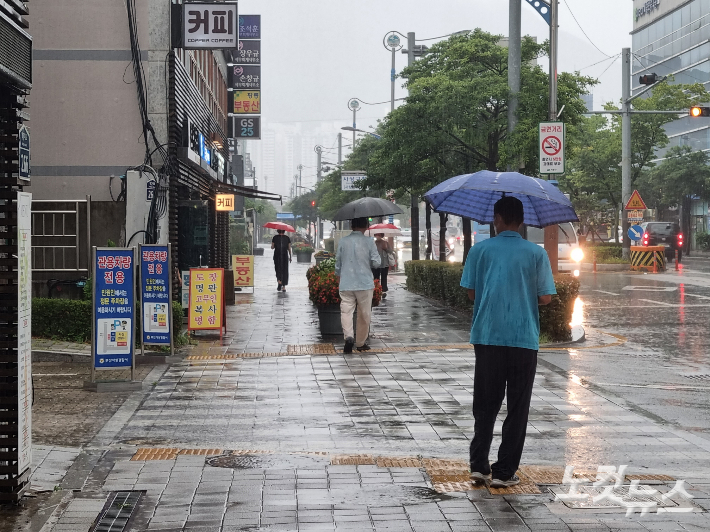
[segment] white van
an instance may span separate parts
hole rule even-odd
[[[573,273],[577,276],[579,275],[581,261],[584,255],[583,251],[579,246],[578,237],[576,232],[572,223],[564,223],[558,225],[558,271]],[[544,229],[528,226],[527,229],[527,240],[544,247]]]

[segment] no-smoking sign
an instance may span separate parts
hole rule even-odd
[[[540,124],[539,137],[539,146],[540,174],[562,174],[565,170],[565,156],[564,152],[565,142],[565,125],[561,122],[548,122]]]

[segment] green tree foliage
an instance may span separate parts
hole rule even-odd
[[[255,209],[258,215],[258,222],[262,225],[265,223],[276,221],[276,209],[271,202],[261,199],[254,200],[256,199],[247,198],[245,201],[245,210]]]
[[[645,173],[640,177],[638,184],[648,206],[652,205],[656,208],[663,209],[680,205],[685,197],[693,195],[697,196],[704,200],[710,200],[710,154],[700,151],[693,151],[689,146],[670,148],[666,159],[652,170]]]
[[[377,128],[383,139],[369,148],[368,180],[363,184],[371,189],[423,193],[432,186],[454,175],[486,169],[499,170],[510,164],[516,168],[524,164],[527,173],[535,176],[538,166],[538,123],[548,118],[548,77],[534,62],[545,53],[548,43],[538,44],[526,37],[522,47],[523,61],[521,83],[519,125],[512,137],[507,135],[507,109],[509,94],[507,76],[507,48],[500,45],[501,36],[490,34],[479,29],[467,36],[455,36],[432,47],[424,58],[402,72],[410,93],[406,103],[389,115]],[[576,74],[561,73],[559,77],[559,106],[565,105],[564,121],[572,125],[580,123],[584,105],[580,97],[596,81]],[[363,142],[355,151],[354,156],[366,149]]]

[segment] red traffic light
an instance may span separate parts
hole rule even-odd
[[[710,107],[695,106],[690,108],[689,113],[690,116],[695,118],[700,117],[710,117]]]
[[[683,239],[683,235],[684,234],[680,233],[678,235],[678,239],[682,244]]]
[[[645,85],[652,85],[659,81],[659,80],[658,76],[654,73],[653,74],[649,74],[641,76],[640,75],[639,82],[640,84]]]
[[[311,201],[311,207],[315,207],[316,206],[316,202],[315,201]]]

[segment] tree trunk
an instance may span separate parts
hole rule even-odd
[[[447,246],[446,237],[446,229],[447,215],[443,213],[439,213],[440,222],[439,241],[439,261],[446,262],[446,250]]]
[[[464,242],[463,257],[462,262],[465,266],[467,256],[471,248],[472,244],[472,235],[471,220],[468,218],[462,218],[463,224]]]
[[[432,211],[431,206],[427,201],[426,206],[426,215],[425,222],[427,238],[426,260],[431,260],[432,256],[432,245],[431,222],[431,217]]]

